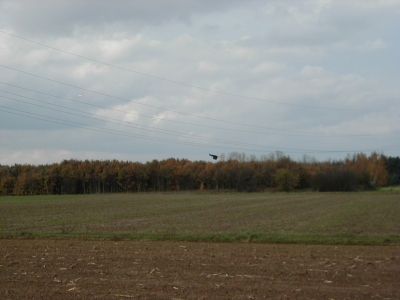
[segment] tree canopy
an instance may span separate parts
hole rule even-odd
[[[6,195],[82,194],[126,192],[143,192],[154,191],[158,192],[207,189],[208,190],[226,190],[249,191],[275,190],[290,191],[297,189],[310,189],[322,191],[351,191],[371,189],[389,184],[399,184],[400,157],[386,157],[375,152],[368,156],[364,153],[360,153],[349,156],[344,160],[319,162],[306,156],[300,163],[279,152],[275,154],[258,159],[253,155],[248,157],[244,154],[232,153],[227,156],[221,154],[218,162],[195,161],[171,158],[164,160],[155,160],[144,163],[127,161],[107,160],[86,160],[82,161],[73,159],[47,165],[0,165],[0,194]]]

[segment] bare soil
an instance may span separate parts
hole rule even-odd
[[[343,246],[231,243],[208,243],[137,241],[101,241],[42,239],[4,239],[0,241],[1,273],[1,299],[202,299],[400,299],[399,246]]]

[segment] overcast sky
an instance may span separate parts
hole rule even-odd
[[[228,154],[235,151],[259,156],[281,151],[297,160],[305,154],[319,160],[340,159],[356,152],[370,153],[376,151],[391,156],[400,156],[399,22],[400,1],[355,1],[189,1],[185,0],[157,1],[3,1],[0,8],[0,164],[39,164],[60,162],[64,159],[113,159],[145,162],[173,157],[194,160],[211,160],[208,154]]]

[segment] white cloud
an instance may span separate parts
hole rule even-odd
[[[329,134],[334,134],[341,135],[345,134],[350,135],[375,135],[384,137],[385,135],[389,135],[393,138],[397,137],[396,136],[391,124],[394,122],[398,122],[399,117],[399,113],[392,113],[388,114],[384,113],[375,113],[371,112],[371,113],[366,114],[359,117],[343,121],[333,125],[318,128],[318,132]]]
[[[56,162],[59,162],[64,159],[70,159],[74,154],[73,152],[64,150],[50,150],[38,149],[18,151],[11,151],[7,149],[0,149],[3,154],[1,159],[0,157],[0,164],[7,165],[11,165],[15,163],[24,164],[44,164]]]
[[[16,163],[21,164],[33,164],[37,165],[42,164],[50,164],[56,162],[60,162],[64,160],[74,159],[89,160],[111,160],[115,159],[125,161],[131,160],[138,161],[149,161],[153,159],[152,153],[146,154],[135,154],[134,157],[130,154],[126,153],[94,151],[85,151],[53,150],[36,149],[19,151],[9,151],[9,150],[0,148],[0,152],[4,154],[0,160],[0,164],[5,165],[12,165]]]
[[[201,72],[210,73],[208,72],[213,72],[219,69],[218,66],[210,62],[204,61],[202,61],[198,63],[198,70]]]
[[[263,62],[255,67],[252,71],[256,73],[276,73],[284,71],[286,67],[286,65],[271,61],[267,62]]]
[[[380,39],[377,39],[372,41],[370,40],[365,40],[356,44],[354,41],[346,41],[340,42],[335,45],[335,49],[339,50],[340,51],[357,51],[355,52],[364,51],[372,51],[385,49],[388,47],[388,43],[385,42]]]
[[[80,79],[86,79],[92,76],[97,76],[103,74],[105,74],[104,67],[91,63],[85,63],[75,67],[71,74],[73,75],[71,76],[79,80]]]
[[[301,71],[301,75],[305,76],[306,77],[314,77],[322,75],[324,73],[324,69],[322,67],[304,66]]]
[[[156,125],[163,121],[164,120],[171,120],[175,119],[175,116],[173,112],[170,112],[166,111],[168,112],[164,112],[154,115],[153,117],[153,121],[152,123]]]

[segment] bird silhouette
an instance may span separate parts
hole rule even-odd
[[[209,154],[215,161],[216,159],[217,161],[218,157],[217,155]]]

